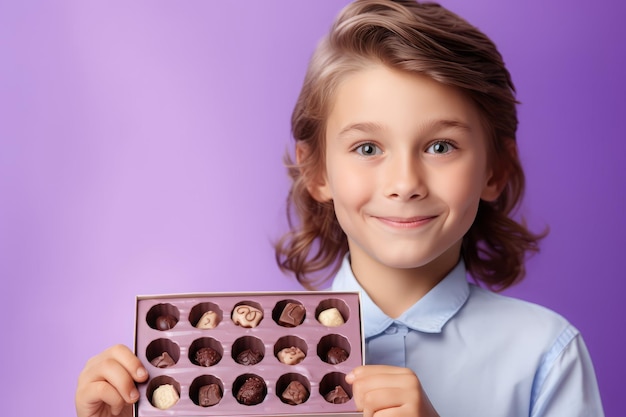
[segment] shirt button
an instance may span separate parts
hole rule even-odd
[[[398,329],[394,326],[390,326],[385,330],[385,334],[393,334],[397,333]]]

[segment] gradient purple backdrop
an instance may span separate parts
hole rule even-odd
[[[114,343],[133,344],[134,295],[171,292],[301,289],[295,282],[278,272],[270,243],[285,230],[284,201],[288,184],[281,157],[290,143],[289,119],[311,51],[345,1],[182,2],[146,1],[123,2],[6,0],[0,3],[0,310],[3,324],[0,345],[4,402],[2,416],[71,416],[77,376],[88,358]],[[624,136],[621,122],[626,114],[625,4],[616,0],[582,1],[446,0],[442,3],[483,29],[498,44],[513,75],[521,99],[519,142],[529,188],[522,212],[535,229],[551,226],[541,254],[529,261],[526,281],[506,293],[545,305],[563,314],[582,331],[594,360],[607,416],[622,415],[625,305],[619,300],[626,288],[619,262],[626,246]],[[45,388],[31,391],[32,384],[45,383]]]

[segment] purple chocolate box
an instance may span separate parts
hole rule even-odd
[[[140,399],[134,409],[136,417],[177,416],[313,416],[362,416],[356,410],[350,385],[343,378],[353,368],[363,364],[364,355],[359,293],[355,292],[304,291],[300,292],[261,292],[181,294],[138,296],[136,302],[135,352],[148,369],[151,378],[145,383],[139,384]],[[243,381],[255,375],[265,383],[259,404],[245,406],[236,398]],[[241,304],[254,307],[263,313],[263,317],[256,327],[247,328],[234,323],[232,313]],[[160,409],[153,405],[153,392],[163,384],[171,384],[180,398],[171,408]],[[308,391],[304,402],[294,405],[283,399],[281,394],[292,381],[299,381]],[[223,397],[216,405],[199,406],[199,387],[216,383]],[[280,315],[288,304],[299,304],[305,309],[301,324],[290,326],[281,322]],[[337,308],[346,323],[335,327],[329,327],[320,323],[317,318],[320,312],[330,308]],[[307,355],[300,363],[289,365],[278,360],[278,351],[295,346]],[[196,360],[196,351],[208,347],[215,351],[219,360],[211,366],[200,366]],[[339,385],[351,397],[347,402],[336,404],[326,401],[325,395]],[[247,365],[237,362],[237,357],[247,348],[262,354],[262,358],[257,364]],[[218,324],[214,328],[200,329],[195,327],[203,314],[210,310],[217,314]],[[340,347],[349,354],[344,361],[336,364],[329,363],[326,356],[331,347]],[[150,363],[166,351],[175,364],[161,368]]]

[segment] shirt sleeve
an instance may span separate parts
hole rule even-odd
[[[564,330],[542,362],[536,375],[531,402],[531,417],[603,417],[604,415],[595,373],[590,356],[581,335],[574,327],[570,326]]]

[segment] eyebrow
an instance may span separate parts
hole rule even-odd
[[[357,123],[351,124],[343,128],[338,134],[339,138],[340,137],[352,131],[358,131],[366,133],[375,132],[385,130],[384,126],[377,123],[371,122],[363,122],[361,123]]]
[[[422,129],[435,130],[451,128],[464,130],[470,132],[471,130],[470,126],[466,123],[458,120],[446,119],[440,119],[427,122]],[[386,126],[373,122],[360,122],[351,124],[345,127],[338,133],[338,137],[344,136],[344,135],[353,131],[357,131],[365,133],[377,132],[386,130]]]

